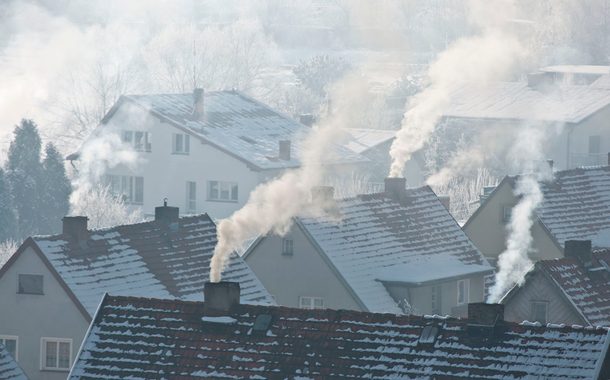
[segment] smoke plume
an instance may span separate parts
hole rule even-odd
[[[507,79],[513,72],[516,65],[524,55],[525,51],[519,40],[506,26],[508,21],[514,13],[514,7],[511,1],[489,2],[471,1],[469,13],[475,26],[479,28],[479,34],[460,39],[439,55],[436,61],[430,65],[428,72],[429,86],[412,100],[403,118],[402,125],[390,149],[391,160],[390,177],[403,176],[404,166],[414,153],[423,147],[430,137],[450,101],[451,93],[465,84],[482,83]]]

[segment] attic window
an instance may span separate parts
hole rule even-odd
[[[23,274],[19,274],[18,279],[18,294],[33,294],[40,295],[44,294],[43,291],[43,275]]]
[[[421,344],[431,344],[435,343],[437,337],[439,332],[439,328],[437,326],[429,325],[428,325],[423,328],[422,332],[418,341]]]
[[[252,328],[252,333],[257,334],[255,333],[262,334],[263,334],[267,332],[271,324],[272,320],[272,316],[269,314],[261,314],[256,317],[254,324]]]

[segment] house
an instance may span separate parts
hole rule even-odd
[[[504,322],[502,304],[469,304],[468,319],[432,316],[397,315],[343,310],[307,310],[283,307],[239,304],[239,287],[230,283],[205,284],[205,303],[179,300],[166,300],[105,295],[69,375],[70,380],[97,378],[119,379],[140,378],[155,378],[198,379],[202,378],[303,379],[375,378],[382,379],[607,379],[610,375],[608,348],[610,338],[607,329]]]
[[[506,139],[514,139],[517,133],[524,125],[541,129],[545,132],[545,143],[542,149],[546,157],[553,160],[557,169],[564,170],[582,166],[601,165],[606,163],[606,152],[610,151],[610,130],[607,126],[607,121],[610,117],[610,86],[564,84],[563,79],[557,80],[559,74],[540,72],[528,75],[528,81],[479,84],[471,84],[455,90],[450,94],[450,104],[443,112],[443,118],[452,123],[467,136],[502,136]],[[599,80],[605,80],[606,76],[601,76]]]
[[[539,71],[545,75],[549,79],[555,83],[559,83],[571,85],[590,85],[597,86],[608,77],[610,76],[610,66],[590,65],[554,65],[541,68]]]
[[[238,91],[217,91],[204,93],[202,89],[197,89],[191,94],[123,95],[105,116],[89,141],[109,135],[120,136],[123,142],[138,153],[137,163],[124,163],[108,168],[103,179],[114,193],[122,196],[131,207],[140,208],[147,215],[152,215],[156,205],[164,198],[183,207],[184,214],[201,213],[203,209],[214,218],[227,217],[246,203],[250,193],[257,185],[277,176],[287,169],[299,168],[301,162],[303,141],[310,128],[299,123]],[[327,153],[325,160],[330,175],[336,176],[342,173],[350,173],[367,164],[368,160],[336,143]],[[75,162],[81,154],[73,154],[67,158]],[[171,172],[171,181],[166,174]],[[87,141],[81,150],[88,146]]]
[[[7,348],[2,342],[4,342],[4,338],[0,337],[0,379],[7,380],[28,380],[28,378],[25,374],[21,368],[17,363],[13,355],[15,352],[14,350],[11,354]],[[9,341],[9,345],[13,342]]]
[[[62,234],[51,236],[37,236],[28,238],[0,270],[0,337],[10,338],[16,347],[19,364],[31,379],[42,380],[65,379],[80,344],[104,293],[172,299],[202,300],[202,287],[209,275],[209,264],[216,241],[216,226],[207,214],[178,218],[178,207],[163,206],[156,209],[155,221],[96,230],[87,230],[87,217],[64,217]],[[223,277],[239,282],[244,290],[241,295],[243,302],[273,303],[273,300],[243,260],[235,254]]]
[[[544,323],[561,323],[569,325],[575,324],[589,326],[610,326],[610,250],[596,253],[592,253],[590,240],[581,241],[577,240],[570,240],[565,243],[565,258],[539,261],[526,276],[525,281],[521,286],[515,285],[501,301],[505,306],[505,316],[507,320],[516,321],[530,320]]]
[[[463,232],[439,199],[429,187],[405,189],[405,178],[387,178],[384,192],[334,200],[334,213],[341,219],[322,217],[300,217],[295,219],[292,228],[285,236],[269,235],[260,237],[248,248],[243,257],[279,304],[290,307],[346,309],[377,312],[453,315],[463,315],[468,302],[481,302],[484,298],[484,277],[492,273],[493,269]],[[325,191],[326,197],[332,197],[332,191]]]
[[[389,154],[390,148],[396,135],[396,130],[347,128],[346,130],[349,135],[349,137],[344,144],[345,147],[369,159],[371,163],[367,172],[372,182],[378,182],[382,183],[391,164],[391,158]],[[425,180],[425,162],[421,151],[417,151],[413,156],[406,164],[403,172],[409,187],[418,187],[423,185]]]
[[[565,240],[592,240],[594,249],[610,248],[610,166],[581,168],[555,172],[553,180],[539,183],[545,199],[536,211],[536,219],[532,228],[533,246],[529,256],[533,261],[563,257],[563,249]],[[507,232],[506,227],[510,220],[511,211],[518,201],[513,191],[519,176],[507,176],[501,182],[488,196],[463,227],[464,231],[481,252],[494,263],[499,254],[505,250]]]

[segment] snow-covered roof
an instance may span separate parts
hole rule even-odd
[[[0,342],[0,379],[7,380],[28,380],[28,378],[20,367],[4,346]]]
[[[537,215],[556,241],[562,246],[566,240],[592,240],[593,247],[597,249],[610,248],[610,166],[601,167],[581,168],[555,172],[553,181],[541,183],[541,188],[544,195],[544,201],[537,211]]]
[[[154,221],[90,231],[86,241],[77,242],[65,235],[43,236],[34,237],[33,240],[40,250],[88,313],[92,316],[104,294],[194,300],[203,300],[203,285],[209,278],[209,265],[216,242],[216,226],[207,214],[181,217],[176,225]],[[233,254],[228,268],[223,274],[224,279],[241,283],[243,302],[275,303],[272,298],[246,263],[238,255]]]
[[[363,153],[370,149],[387,142],[393,140],[396,134],[396,131],[379,129],[364,129],[348,128],[346,130],[350,137],[344,146],[357,153]]]
[[[108,378],[118,379],[159,377],[187,379],[207,378],[256,379],[279,378],[304,379],[345,378],[409,379],[535,379],[597,379],[609,369],[606,357],[609,340],[607,329],[501,322],[487,330],[466,319],[379,314],[344,310],[312,310],[256,305],[236,305],[222,318],[204,318],[204,304],[197,302],[106,296],[83,343],[69,378]]]
[[[559,73],[580,74],[603,75],[610,74],[610,66],[592,65],[554,65],[541,68],[539,71],[551,73]]]
[[[444,117],[454,118],[487,119],[532,121],[578,123],[610,104],[610,90],[601,86],[567,85],[557,85],[547,90],[539,90],[528,86],[527,82],[499,82],[485,85],[477,85],[473,84],[462,87],[450,94],[450,106],[442,112]]]
[[[237,91],[214,91],[204,93],[204,116],[202,120],[192,120],[193,93],[179,94],[129,95],[122,96],[118,103],[119,105],[126,100],[141,106],[166,121],[187,130],[194,136],[232,155],[258,170],[293,168],[300,166],[301,151],[303,142],[311,128],[301,124],[255,100]],[[323,160],[328,164],[360,163],[368,162],[368,159],[336,143]],[[281,140],[291,140],[291,160],[279,159],[279,144]],[[114,115],[112,110],[104,119],[103,123],[107,122]]]
[[[454,264],[443,272],[444,279],[486,271],[491,272],[492,268],[478,251],[431,189],[426,187],[406,190],[406,197],[401,201],[396,201],[382,193],[357,196],[336,201],[338,211],[341,215],[340,223],[326,218],[299,218],[298,223],[327,257],[367,309],[374,312],[402,312],[387,290],[382,281],[391,277],[392,282],[397,281],[407,284],[428,282],[440,280],[435,263],[448,260]],[[419,268],[416,278],[409,278],[406,272],[402,279],[394,273],[397,268],[407,268],[414,265]]]

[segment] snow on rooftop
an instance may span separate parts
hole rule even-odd
[[[0,379],[7,380],[28,380],[28,378],[25,374],[21,368],[10,354],[6,349],[5,346],[0,343]]]
[[[362,129],[350,128],[346,130],[350,137],[344,145],[344,146],[353,151],[360,154],[366,152],[366,151],[379,145],[393,140],[397,132],[392,130],[372,129]]]
[[[444,279],[464,277],[479,274],[489,274],[490,270],[490,266],[486,264],[466,264],[460,261],[453,256],[446,257],[446,256],[437,255],[429,258],[423,257],[415,261],[405,264],[382,268],[378,273],[377,278],[379,281],[396,282],[414,285],[419,285],[431,282],[439,281]]]
[[[555,73],[561,73],[582,74],[601,75],[605,75],[610,74],[610,66],[592,65],[554,65],[541,68],[540,71],[544,72]]]

